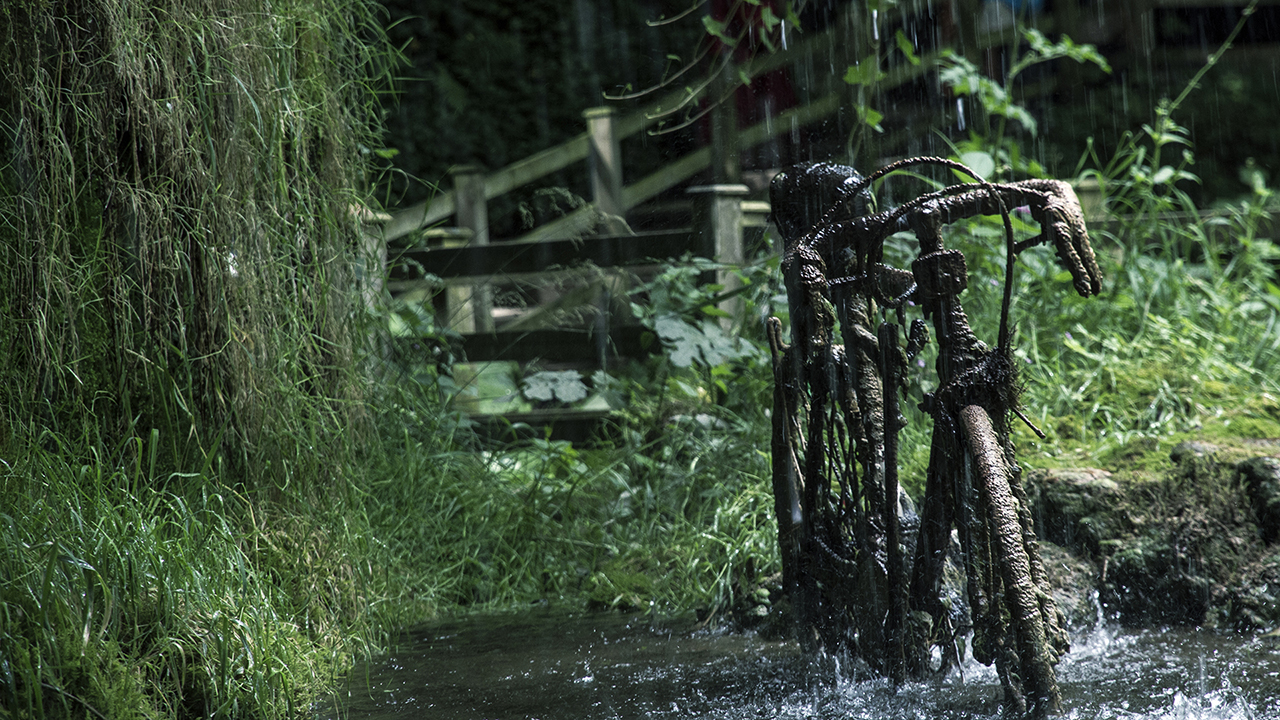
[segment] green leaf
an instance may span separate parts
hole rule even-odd
[[[525,377],[522,384],[525,397],[534,400],[549,401],[555,399],[569,404],[586,398],[588,391],[580,372],[575,370],[564,371],[541,371]]]
[[[381,148],[373,150],[374,154],[384,159],[391,159],[397,156],[401,152],[396,148]]]
[[[853,85],[869,85],[877,82],[887,76],[879,68],[876,54],[871,54],[858,63],[849,67],[843,79],[847,83]]]
[[[688,367],[698,361],[710,367],[757,354],[758,349],[740,338],[727,334],[716,321],[706,320],[696,327],[675,315],[664,315],[654,320],[654,330],[669,348],[669,358],[676,367]]]
[[[695,328],[674,315],[666,315],[655,319],[654,324],[654,330],[662,339],[665,344],[671,345],[670,356],[671,362],[678,367],[690,367],[698,356],[698,342],[700,334]]]
[[[989,153],[977,150],[965,152],[959,157],[959,161],[973,170],[979,177],[974,179],[980,179],[985,180],[991,178],[994,174],[996,167],[996,161]],[[958,176],[964,174],[957,171]]]
[[[1106,59],[1097,50],[1092,44],[1077,44],[1070,37],[1063,35],[1058,43],[1052,43],[1037,29],[1028,29],[1023,33],[1033,51],[1019,62],[1013,74],[1033,64],[1059,58],[1067,58],[1079,63],[1091,63],[1110,74],[1111,69]]]
[[[920,65],[920,59],[916,56],[914,45],[906,36],[902,29],[898,29],[895,33],[894,37],[898,48],[912,65],[916,66]]]
[[[774,13],[771,7],[765,6],[762,11],[761,19],[767,31],[771,31],[782,22]]]
[[[727,24],[713,18],[709,15],[702,16],[702,21],[707,32],[731,47],[736,46],[737,40],[729,37],[725,32]]]
[[[1038,126],[1033,116],[1023,107],[1016,104],[1010,103],[995,114],[1004,116],[1019,123],[1034,137],[1037,132]]]
[[[873,108],[866,106],[860,106],[857,108],[860,120],[866,125],[878,132],[883,132],[883,128],[880,124],[883,119],[884,115]]]
[[[804,32],[799,18],[795,11],[794,3],[790,2],[785,2],[785,22],[789,23],[797,32]]]

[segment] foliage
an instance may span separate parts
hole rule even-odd
[[[1256,0],[1248,6],[1227,38],[1173,100],[1164,97],[1157,103],[1152,123],[1142,125],[1141,133],[1125,132],[1110,162],[1101,163],[1095,153],[1089,152],[1081,161],[1092,160],[1097,169],[1085,172],[1082,176],[1097,179],[1108,198],[1110,211],[1136,219],[1133,230],[1149,236],[1158,236],[1160,248],[1165,251],[1186,251],[1185,247],[1172,247],[1171,234],[1181,234],[1176,226],[1165,225],[1148,234],[1139,229],[1148,221],[1161,215],[1176,212],[1197,213],[1196,206],[1190,195],[1177,184],[1184,181],[1198,182],[1198,178],[1187,169],[1195,163],[1189,130],[1173,121],[1173,115],[1200,85],[1202,79],[1220,62],[1256,6]],[[1263,176],[1255,172],[1242,178],[1255,196],[1264,200],[1269,196]],[[1177,165],[1167,164],[1166,150],[1177,150],[1182,149]],[[1193,230],[1189,234],[1203,242],[1203,231]]]
[[[1048,251],[1023,252],[1015,269],[1015,317],[1020,319],[1016,355],[1028,364],[1022,375],[1028,387],[1023,399],[1036,422],[1053,432],[1039,463],[1070,446],[1088,454],[1146,437],[1162,437],[1234,421],[1238,427],[1271,413],[1253,400],[1261,393],[1274,393],[1280,372],[1280,293],[1274,267],[1280,251],[1261,231],[1270,220],[1270,192],[1263,173],[1248,164],[1240,173],[1250,195],[1203,217],[1184,186],[1196,179],[1189,169],[1195,160],[1189,135],[1172,117],[1230,45],[1229,39],[1174,100],[1158,102],[1153,119],[1138,132],[1126,134],[1116,153],[1104,161],[1092,145],[1081,162],[1081,178],[1098,181],[1109,210],[1124,219],[1115,230],[1092,230],[1105,282],[1102,297],[1086,302],[1064,290],[1069,276]],[[1013,63],[1003,85],[983,76],[959,58],[947,59],[942,78],[981,98],[989,114],[1001,118],[996,133],[979,133],[955,148],[961,162],[987,165],[993,175],[1040,170],[1027,161],[1017,139],[1004,133],[1003,120],[1020,117],[1011,101],[1014,76],[1033,63],[1057,57],[1094,62],[1092,49],[1064,40],[1054,46],[1037,34],[1026,35],[1032,49]],[[958,225],[947,242],[966,251],[971,277],[991,279],[971,283],[963,300],[977,330],[996,326],[1004,264],[999,221],[987,219]],[[921,462],[923,438],[905,441],[908,464]],[[1014,213],[1014,227],[1025,237],[1033,237],[1039,229]],[[1179,150],[1176,165],[1166,160],[1171,150]],[[911,471],[903,483],[918,491]],[[899,252],[897,262],[909,261],[910,253]]]
[[[1111,71],[1106,59],[1091,45],[1081,45],[1064,36],[1056,43],[1052,43],[1036,29],[1024,29],[1021,34],[1029,47],[1014,59],[1001,82],[982,74],[974,63],[951,50],[945,50],[939,61],[939,80],[956,95],[976,98],[984,113],[982,129],[974,131],[969,142],[962,144],[968,152],[961,155],[962,161],[978,170],[979,165],[993,168],[983,179],[1006,179],[1014,173],[1042,177],[1046,173],[1039,164],[1025,155],[1014,137],[1006,135],[1007,121],[1012,120],[1034,138],[1038,129],[1035,118],[1025,107],[1014,100],[1015,83],[1021,73],[1036,65],[1062,59],[1068,59],[1080,64],[1091,63],[1107,73]],[[993,133],[990,123],[993,117],[998,119]]]
[[[690,258],[667,267],[653,280],[637,289],[637,294],[644,296],[645,302],[631,302],[632,313],[660,339],[672,363],[681,369],[697,365],[713,368],[760,356],[761,349],[744,338],[726,331],[723,323],[731,315],[717,305],[725,296],[725,286],[712,283],[698,284],[699,276],[723,268],[716,263],[702,258]]]
[[[351,370],[360,342],[358,296],[350,293],[364,249],[353,207],[367,167],[359,149],[373,132],[374,93],[362,80],[385,64],[385,54],[359,39],[378,28],[365,0],[318,0],[257,12],[237,2],[187,2],[161,8],[137,3],[102,0],[65,8],[36,3],[13,7],[3,28],[0,123],[6,138],[0,179],[6,190],[0,201],[4,341],[0,346],[0,405],[15,439],[27,423],[109,446],[159,429],[165,470],[187,470],[216,455],[250,488],[289,483],[291,474],[327,483],[341,464],[326,462],[311,450],[318,444],[344,446],[361,425],[356,402],[362,391]]]
[[[1248,16],[1247,12],[1232,34],[1173,101],[1163,100],[1156,105],[1154,122],[1127,136],[1119,151],[1107,164],[1090,155],[1097,168],[1083,175],[1097,179],[1107,197],[1108,207],[1125,218],[1118,232],[1102,234],[1112,249],[1108,253],[1111,303],[1125,311],[1093,317],[1059,311],[1065,337],[1064,352],[1079,383],[1067,388],[1057,383],[1058,404],[1071,397],[1077,409],[1061,408],[1060,413],[1082,420],[1080,430],[1087,432],[1108,416],[1127,417],[1127,422],[1106,422],[1103,432],[1122,439],[1131,434],[1166,434],[1210,423],[1235,405],[1237,411],[1251,407],[1255,394],[1277,391],[1276,377],[1280,377],[1280,298],[1275,261],[1280,258],[1280,248],[1259,233],[1270,218],[1270,191],[1257,173],[1242,173],[1250,197],[1204,216],[1178,182],[1196,180],[1187,169],[1194,161],[1190,140],[1172,116],[1226,50]],[[1164,163],[1165,149],[1181,149],[1178,166]]]
[[[371,491],[366,500],[372,532],[385,544],[387,607],[413,608],[403,615],[421,617],[437,610],[506,608],[537,601],[682,613],[694,607],[726,608],[776,562],[769,494],[763,476],[764,458],[752,452],[744,463],[744,440],[756,434],[754,427],[714,408],[688,381],[672,384],[668,409],[705,410],[704,417],[677,415],[655,427],[646,407],[638,406],[619,446],[584,449],[563,441],[538,439],[522,446],[483,450],[470,446],[431,396],[416,396],[408,389],[389,403],[385,429],[389,440],[381,459],[373,465]],[[623,380],[613,391],[640,394],[648,391]]]
[[[153,463],[160,439],[154,434],[129,465],[113,465],[106,457],[85,465],[67,461],[73,451],[49,435],[43,439],[53,450],[30,447],[24,456],[12,456],[0,477],[0,491],[13,507],[0,515],[0,573],[5,578],[0,653],[5,671],[0,677],[0,702],[17,717],[296,717],[306,714],[310,701],[349,663],[354,637],[370,635],[350,621],[364,616],[362,587],[348,551],[359,544],[356,528],[332,511],[317,510],[314,517],[277,511],[256,516],[248,499],[203,476],[203,493],[181,494],[159,489]],[[246,526],[243,520],[255,517],[259,524]]]
[[[381,639],[363,603],[367,570],[352,558],[370,554],[352,489],[370,429],[364,376],[366,247],[357,216],[376,131],[376,89],[392,61],[372,3],[361,0],[182,0],[164,3],[89,0],[77,3],[16,2],[0,10],[0,332],[0,533],[0,706],[20,717],[299,716],[334,674]]]
[[[1150,437],[1167,437],[1196,430],[1223,434],[1233,421],[1236,427],[1274,423],[1274,408],[1257,398],[1274,396],[1280,374],[1280,291],[1275,270],[1280,249],[1261,232],[1270,219],[1271,194],[1261,174],[1246,166],[1240,176],[1251,193],[1243,200],[1204,215],[1182,186],[1196,179],[1187,169],[1196,161],[1187,132],[1172,117],[1229,44],[1230,39],[1173,101],[1159,101],[1153,121],[1125,137],[1118,153],[1104,162],[1092,147],[1081,162],[1094,165],[1080,175],[1098,181],[1110,210],[1123,218],[1113,229],[1092,231],[1104,277],[1102,312],[1061,291],[1068,274],[1046,253],[1024,252],[1017,268],[1017,313],[1022,319],[1017,353],[1026,363],[1027,394],[1023,398],[1039,423],[1054,432],[1039,463],[1072,447],[1095,453]],[[972,263],[999,269],[999,249],[989,241],[995,229],[990,222],[970,225]],[[998,289],[987,284],[971,284],[967,304],[989,319],[998,302]],[[1164,161],[1170,150],[1179,150],[1177,166]],[[995,320],[974,320],[975,328]]]
[[[373,489],[367,500],[373,533],[385,542],[389,554],[388,573],[402,589],[399,600],[425,611],[438,607],[492,608],[541,601],[682,613],[693,609],[728,610],[776,568],[776,552],[765,456],[769,371],[760,347],[721,326],[723,287],[697,284],[700,275],[720,267],[705,260],[677,263],[636,289],[638,314],[668,348],[644,366],[637,364],[592,376],[591,389],[624,410],[618,441],[595,448],[577,448],[567,442],[539,439],[522,446],[484,449],[468,446],[464,427],[439,409],[442,399],[431,386],[407,383],[386,399],[383,433],[393,440],[374,469]],[[586,389],[577,371],[540,372],[525,377],[525,395],[544,400],[571,401]],[[768,269],[763,263],[744,272],[748,290],[740,293],[748,316],[762,311],[756,303],[769,301]]]
[[[574,369],[564,371],[541,371],[525,377],[522,384],[524,395],[531,399],[544,401],[557,400],[566,403],[572,403],[587,398],[588,390],[582,379],[582,374]]]

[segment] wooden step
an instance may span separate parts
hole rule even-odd
[[[660,342],[643,326],[621,326],[611,328],[606,339],[585,330],[557,329],[542,329],[469,334],[463,336],[463,350],[469,362],[496,360],[512,360],[524,363],[535,361],[562,363],[594,359],[597,363],[601,357],[611,362],[623,358],[642,358],[660,351]]]
[[[652,261],[678,258],[687,253],[707,255],[698,236],[687,230],[549,241],[535,244],[500,243],[431,249],[410,249],[402,251],[392,259],[390,278],[393,282],[417,279],[425,272],[441,278],[468,277],[486,278],[513,274],[536,273],[558,268],[569,268],[589,262],[601,268],[645,264]]]
[[[468,416],[473,423],[473,430],[482,440],[504,443],[519,442],[547,438],[572,442],[575,446],[591,446],[621,441],[621,427],[614,411],[601,410],[546,409],[517,413]]]

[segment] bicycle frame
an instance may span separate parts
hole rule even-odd
[[[959,534],[976,659],[997,666],[1009,708],[1043,717],[1059,705],[1053,666],[1067,647],[1061,619],[1050,597],[1009,435],[1009,414],[1018,414],[1016,375],[1010,357],[1008,316],[1016,254],[1041,243],[1053,244],[1082,296],[1097,294],[1101,280],[1075,196],[1067,184],[1049,180],[951,186],[880,213],[867,214],[869,185],[877,178],[910,165],[937,164],[975,174],[960,164],[938,158],[914,158],[888,166],[867,178],[839,165],[817,165],[788,170],[775,179],[771,192],[776,223],[788,242],[782,268],[790,303],[792,344],[785,344],[780,321],[770,318],[769,335],[774,362],[773,481],[785,583],[794,605],[799,637],[804,647],[860,657],[896,682],[930,672],[930,646],[944,646],[943,670],[960,655],[956,642],[964,617],[949,610],[940,593],[954,525]],[[1007,269],[997,347],[988,349],[973,333],[958,297],[968,285],[964,254],[944,248],[940,228],[956,219],[1000,214],[1005,225]],[[926,491],[916,536],[905,535],[897,471],[897,434],[905,424],[897,405],[910,360],[927,341],[929,320],[938,342],[937,388],[921,406],[935,420]],[[913,231],[921,249],[909,272],[883,264],[883,242],[900,229]],[[1007,208],[1027,205],[1043,230],[1037,238],[1015,243]],[[901,343],[909,302],[921,309]]]

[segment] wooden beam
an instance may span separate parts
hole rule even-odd
[[[621,435],[618,418],[609,411],[558,409],[548,409],[521,413],[511,413],[500,415],[470,415],[474,430],[478,436],[491,442],[509,443],[543,439],[549,430],[551,439],[571,441],[576,446],[590,446],[600,442],[613,443],[620,441]]]
[[[489,245],[404,251],[395,259],[389,275],[392,281],[412,280],[420,275],[415,268],[442,278],[469,277],[481,278],[520,273],[535,273],[554,268],[563,268],[590,262],[599,267],[614,267],[644,264],[653,259],[677,258],[697,249],[697,239],[688,231],[667,231],[634,235],[598,237],[579,240],[558,240],[533,244],[498,243]]]
[[[537,153],[510,164],[486,177],[485,190],[486,198],[491,199],[587,158],[590,150],[590,133],[584,132],[562,144]]]
[[[463,335],[463,349],[468,362],[497,361],[568,363],[590,362],[597,354],[597,337],[585,329],[535,329]],[[608,335],[607,355],[612,358],[640,358],[660,351],[660,341],[643,326],[621,326],[611,328]]]
[[[590,132],[584,132],[563,143],[512,163],[488,176],[485,182],[485,198],[492,199],[587,158],[590,146]],[[456,210],[452,193],[446,192],[391,214],[394,218],[384,226],[383,237],[388,242],[450,217]],[[801,37],[790,50],[767,54],[754,59],[746,72],[751,77],[798,62],[818,53],[829,52],[837,45],[834,33],[829,30],[816,36]],[[634,112],[617,119],[614,129],[617,139],[622,140],[645,130],[662,119],[663,113],[688,101],[688,92],[683,87]],[[657,178],[659,172],[642,181],[631,194],[632,198],[640,198],[626,207],[633,207],[679,182],[667,184]],[[707,166],[703,162],[697,169],[687,173],[687,167],[674,168],[676,174],[686,179]],[[829,97],[808,106],[813,111],[831,101]],[[797,115],[795,119],[802,123],[811,121],[811,116]],[[743,138],[744,145],[763,141]],[[782,122],[787,113],[783,113],[774,123]],[[927,58],[921,64],[921,68],[930,64]],[[831,113],[832,107],[816,117]],[[765,133],[759,136],[766,139],[771,134]],[[660,189],[649,191],[660,184]]]
[[[409,234],[421,228],[437,223],[452,215],[457,211],[453,192],[443,192],[429,199],[392,213],[392,219],[383,225],[382,234],[384,242],[389,242]]]

